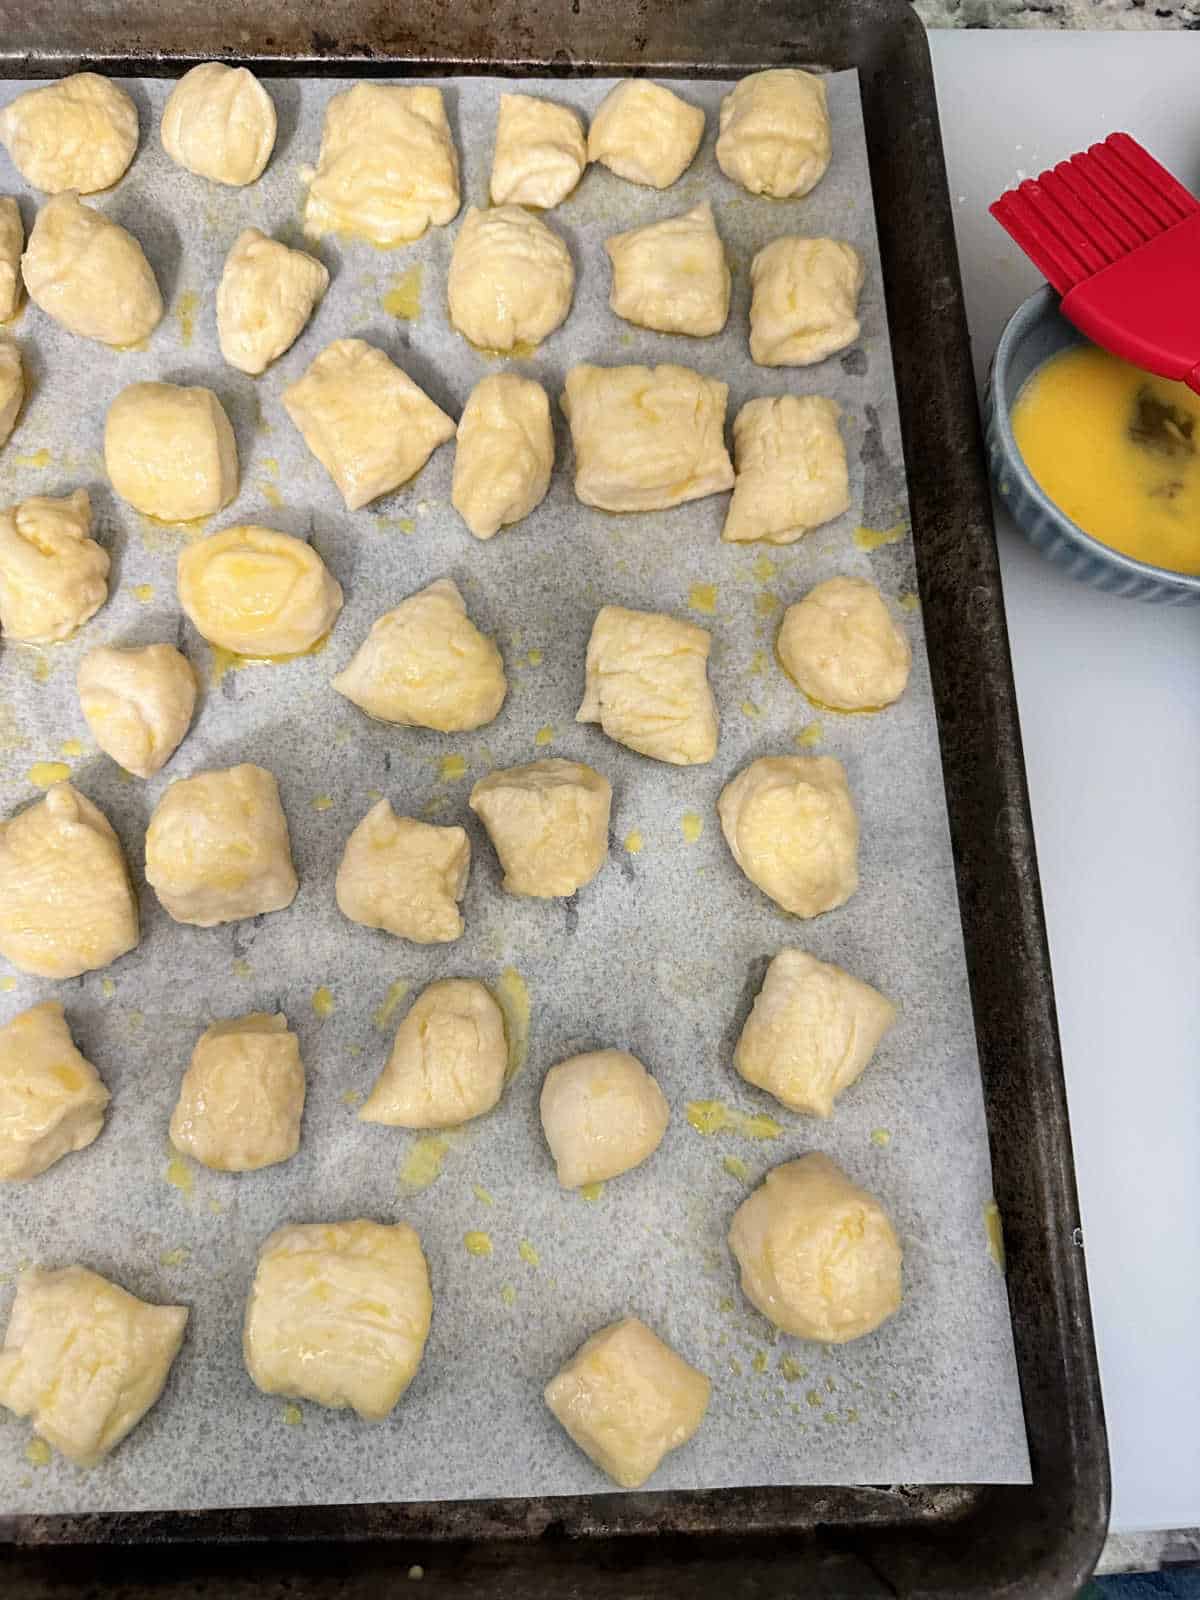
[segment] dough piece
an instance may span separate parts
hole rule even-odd
[[[299,886],[291,858],[288,828],[273,774],[257,765],[244,764],[173,781],[160,799],[151,818],[145,840],[145,875],[167,912],[175,921],[206,927],[280,910],[291,904]]]
[[[237,654],[258,659],[294,656],[310,650],[330,632],[342,607],[343,592],[312,545],[292,536],[253,524],[234,526],[184,547],[177,561],[178,599],[184,612],[206,640]]]
[[[895,702],[905,690],[913,657],[906,635],[892,617],[877,586],[861,578],[837,577],[816,585],[800,602],[786,609],[776,644],[781,664],[803,693],[823,709],[845,712],[879,710]]]
[[[612,1179],[642,1164],[659,1148],[669,1120],[669,1106],[657,1083],[637,1058],[622,1050],[606,1049],[571,1057],[548,1070],[539,1099],[542,1127],[554,1159],[560,1185],[568,1190]]]
[[[442,1128],[456,1126],[490,1111],[499,1101],[507,1075],[508,1053],[502,1010],[488,989],[477,980],[447,979],[430,984],[414,1003],[397,1030],[389,1060],[358,1116],[362,1121],[411,1128]]]
[[[746,1081],[770,1093],[792,1110],[820,1117],[830,1117],[836,1098],[859,1078],[896,1017],[896,1007],[877,990],[834,965],[823,963],[804,951],[785,947],[773,958],[735,1049],[734,1066]]]
[[[682,1358],[638,1319],[627,1317],[594,1333],[545,1388],[545,1402],[574,1442],[617,1484],[630,1490],[647,1482],[669,1452],[686,1443],[698,1429],[707,1410],[711,1392],[711,1381]]]
[[[468,805],[482,819],[505,874],[502,886],[509,893],[539,898],[567,897],[594,879],[607,858],[612,789],[607,779],[588,765],[560,759],[549,759],[489,774],[474,786]]]
[[[723,441],[728,385],[679,365],[600,367],[582,363],[569,369],[561,404],[569,421],[576,461],[575,494],[583,503],[616,513],[665,509],[733,487],[733,468]]]
[[[603,163],[620,178],[661,190],[673,184],[693,161],[702,139],[705,125],[704,112],[658,84],[642,79],[625,79],[607,95],[592,120],[587,143],[588,161]]]
[[[570,309],[574,287],[574,270],[569,251],[559,236],[536,216],[516,205],[504,205],[482,211],[469,206],[455,241],[446,284],[451,323],[478,349],[508,353],[518,346],[532,349],[563,323]]]
[[[38,213],[21,263],[23,279],[31,300],[46,314],[76,335],[118,348],[139,344],[156,328],[163,314],[163,303],[155,276],[137,238],[99,212],[81,203],[72,191],[49,200]]]
[[[807,919],[845,904],[857,887],[859,825],[841,762],[832,757],[765,757],[752,762],[724,788],[717,802],[722,828],[735,861],[749,879],[784,910]]]
[[[29,1269],[20,1275],[0,1358],[0,1403],[19,1417],[32,1416],[34,1432],[79,1467],[93,1467],[126,1436],[159,1398],[183,1339],[189,1313],[187,1307],[146,1303],[85,1267],[71,1266],[57,1270]]]
[[[662,614],[605,605],[596,616],[587,650],[584,698],[576,717],[577,722],[599,722],[607,736],[644,756],[678,765],[703,764],[715,757],[718,735],[718,712],[706,673],[712,637],[703,627]]]
[[[295,342],[329,285],[329,273],[323,264],[312,256],[267,237],[255,228],[247,228],[239,234],[226,258],[216,297],[218,336],[223,357],[230,366],[256,377]]]
[[[430,1325],[432,1302],[427,1264],[416,1231],[405,1223],[385,1225],[362,1219],[347,1222],[284,1226],[270,1235],[262,1247],[247,1307],[243,1341],[246,1366],[254,1383],[264,1392],[303,1399],[334,1408],[352,1407],[363,1420],[380,1421],[391,1411],[418,1371]]]
[[[167,383],[139,382],[122,389],[108,409],[104,439],[105,464],[114,491],[140,512],[164,522],[187,522],[210,516],[229,504],[238,492],[239,464],[235,437],[227,416],[215,394],[205,387],[182,387]]]
[[[586,139],[581,119],[574,109],[527,95],[503,93],[500,100],[490,188],[492,206],[511,204],[549,209],[561,203],[576,187],[588,162]]]
[[[137,109],[129,95],[110,80],[92,72],[80,72],[19,95],[0,112],[0,138],[19,172],[31,185],[52,195],[67,191],[89,193],[109,188],[124,175],[136,151],[139,133]]]
[[[282,1014],[254,1013],[210,1025],[196,1043],[169,1126],[172,1146],[213,1170],[237,1172],[256,1170],[286,1161],[298,1151],[305,1098],[305,1077],[298,1040]]]
[[[892,1224],[880,1203],[857,1186],[826,1156],[814,1153],[771,1169],[764,1182],[737,1209],[729,1231],[729,1244],[741,1271],[741,1287],[748,1300],[778,1328],[801,1338],[837,1345],[871,1333],[900,1307],[902,1252]]]
[[[464,828],[432,825],[409,817],[397,816],[387,798],[375,804],[349,836],[337,874],[335,891],[339,908],[349,920],[421,944],[452,942],[463,934],[464,922],[459,908],[470,870],[470,842]]]
[[[499,713],[508,691],[502,658],[494,642],[479,631],[469,617],[461,594],[453,580],[442,578],[403,601],[398,607],[379,618],[349,664],[333,680],[333,688],[378,720],[446,732],[471,731],[492,721]]]
[[[162,112],[161,139],[164,152],[179,166],[199,176],[230,186],[244,186],[255,182],[266,167],[275,144],[277,121],[274,101],[250,70],[214,61],[197,65],[183,75],[169,96]]]
[[[750,352],[755,363],[767,366],[815,364],[859,339],[858,301],[865,274],[864,262],[855,247],[838,239],[784,236],[758,251],[751,264]]]
[[[716,159],[723,173],[753,194],[764,194],[777,198],[804,196],[814,188],[829,167],[832,145],[824,78],[796,69],[773,69],[746,76],[722,99]]]
[[[139,941],[138,910],[119,840],[103,813],[66,781],[52,786],[43,797],[0,826],[0,954],[22,972],[51,979],[66,979],[104,967],[136,947]]]
[[[22,362],[18,347],[7,340],[0,340],[0,446],[7,442],[16,424],[25,394],[25,382]]]
[[[440,88],[424,86],[407,87],[361,82],[331,98],[326,111],[317,170],[310,185],[304,213],[306,232],[317,234],[332,232],[389,247],[417,240],[432,226],[451,222],[460,206],[458,162]]]
[[[356,510],[413,478],[437,447],[453,436],[456,424],[384,352],[356,338],[332,342],[317,356],[300,379],[283,391],[283,405],[309,448],[333,478],[348,510]]]
[[[32,643],[49,643],[67,638],[105,604],[110,560],[108,553],[88,535],[92,524],[89,492],[79,489],[62,498],[34,496],[0,512],[0,625],[6,638]]]
[[[82,713],[98,746],[124,769],[142,778],[152,778],[172,756],[188,730],[195,707],[197,688],[195,672],[185,657],[171,645],[160,643],[137,648],[94,647],[80,661],[76,682]]]
[[[636,325],[663,332],[701,337],[719,333],[727,321],[731,290],[731,274],[709,201],[686,213],[610,237],[605,245],[613,269],[609,305],[616,315]]]
[[[790,545],[815,528],[843,514],[851,504],[845,447],[839,430],[840,406],[823,396],[788,396],[752,399],[741,407],[734,423],[734,453],[737,475],[721,537],[727,542],[763,541],[775,545]]]
[[[13,197],[0,197],[0,321],[8,321],[15,316],[21,304],[22,294],[22,283],[20,275],[20,263],[24,245],[24,230],[17,202]]]
[[[23,1181],[37,1177],[65,1155],[87,1148],[100,1133],[110,1096],[93,1065],[76,1049],[60,1003],[48,1000],[21,1013],[0,1029],[0,1181]]]
[[[476,538],[489,539],[502,527],[521,521],[539,505],[548,489],[554,461],[554,443],[548,396],[539,382],[506,372],[484,377],[473,389],[458,425],[451,502]]]

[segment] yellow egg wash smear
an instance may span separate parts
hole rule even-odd
[[[1095,347],[1081,344],[1054,356],[1039,369],[1022,390],[1012,411],[1013,434],[1029,471],[1052,500],[1085,531],[1108,546],[1135,559],[1183,573],[1200,575],[1200,398],[1183,385],[1155,377]]]

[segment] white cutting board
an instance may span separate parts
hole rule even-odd
[[[1200,609],[1177,611],[1097,594],[1062,576],[1030,548],[1003,514],[997,521],[1015,673],[1056,987],[1087,1258],[1112,1458],[1114,1531],[1200,1526]],[[985,211],[1003,189],[1119,128],[1131,132],[1195,192],[1200,194],[1200,34],[1158,33],[934,32],[931,44],[977,374],[981,382],[1004,320],[1041,279]]]

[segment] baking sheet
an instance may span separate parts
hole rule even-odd
[[[825,392],[844,405],[852,511],[788,551],[722,546],[723,495],[658,514],[611,517],[574,501],[568,432],[557,414],[558,470],[542,508],[486,545],[473,540],[449,504],[453,449],[443,448],[410,486],[352,515],[289,424],[278,396],[330,339],[357,334],[383,346],[454,416],[491,363],[447,327],[443,284],[456,224],[394,253],[328,239],[316,247],[335,279],[302,340],[257,383],[226,368],[217,351],[212,298],[225,251],[246,224],[301,243],[302,167],[315,161],[324,104],[345,83],[271,80],[281,131],[269,171],[251,190],[221,191],[169,164],[154,131],[169,82],[135,81],[144,145],[120,187],[94,202],[138,233],[160,278],[170,312],[144,352],[109,352],[72,338],[29,307],[13,330],[34,377],[34,395],[0,463],[2,499],[88,486],[114,563],[110,604],[71,642],[45,651],[7,646],[0,661],[0,780],[9,809],[33,799],[32,763],[62,759],[122,835],[141,897],[143,944],[110,970],[56,986],[20,976],[0,997],[2,1018],[54,993],[115,1096],[105,1132],[92,1148],[0,1199],[0,1317],[22,1264],[83,1261],[146,1297],[191,1305],[189,1335],[162,1399],[122,1448],[93,1472],[27,1460],[28,1425],[0,1412],[0,1502],[7,1511],[94,1511],[603,1492],[611,1487],[560,1431],[540,1400],[543,1383],[592,1330],[636,1312],[715,1382],[704,1428],[652,1480],[655,1489],[796,1483],[1030,1481],[1006,1299],[985,1226],[990,1170],[932,706],[905,515],[904,477],[855,74],[829,79],[836,155],[819,189],[798,203],[753,199],[721,176],[713,155],[721,82],[678,86],[710,114],[703,149],[680,183],[660,195],[594,169],[549,220],[571,244],[578,276],[571,318],[522,369],[557,393],[574,361],[682,361],[731,383],[729,417],[752,394]],[[328,649],[287,667],[221,671],[175,607],[173,565],[182,535],[147,522],[111,496],[99,452],[106,406],[126,383],[153,377],[210,384],[230,411],[242,461],[241,496],[211,527],[255,519],[314,540],[348,598]],[[241,1366],[240,1319],[259,1243],[277,1224],[357,1215],[412,1221],[430,1258],[436,1312],[422,1369],[384,1425],[258,1394]],[[778,1336],[741,1298],[724,1238],[733,1209],[773,1164],[820,1148],[885,1201],[905,1243],[905,1307],[875,1336],[835,1350]],[[419,1136],[356,1122],[405,1005],[396,987],[461,974],[497,981],[518,972],[532,997],[529,1057],[496,1112],[450,1137],[436,1180],[420,1190],[401,1179]],[[173,924],[143,882],[141,840],[153,805],[171,778],[245,759],[278,774],[302,888],[288,912],[211,931]],[[806,729],[811,748],[843,759],[862,815],[861,888],[845,908],[807,924],[786,918],[737,872],[721,837],[714,802],[725,781],[755,756],[790,751]],[[902,1006],[900,1023],[827,1124],[790,1115],[732,1073],[731,1048],[772,953],[794,942],[871,980]],[[511,695],[496,723],[464,738],[372,725],[328,686],[381,610],[445,573],[504,651]],[[714,630],[712,678],[722,717],[721,750],[709,768],[676,769],[645,761],[575,722],[590,622],[605,601],[688,614]],[[310,1084],[301,1152],[282,1168],[236,1177],[172,1161],[165,1128],[194,1039],[212,1018],[279,1006],[299,1034]],[[614,782],[612,846],[607,869],[572,901],[546,904],[503,896],[493,851],[465,805],[472,780],[544,753],[589,760]],[[380,792],[400,811],[467,825],[474,850],[462,941],[421,950],[342,920],[331,887],[345,836]],[[772,662],[779,608],[834,573],[870,574],[899,603],[915,652],[905,699],[877,718],[814,714]],[[542,1074],[569,1053],[610,1044],[631,1048],[658,1075],[674,1113],[660,1152],[591,1201],[558,1190],[536,1116]],[[813,369],[759,370],[747,358],[748,263],[757,247],[784,232],[831,233],[854,241],[869,260],[859,345]],[[608,312],[605,236],[688,208],[710,197],[734,264],[734,305],[724,334],[698,342],[630,328]],[[179,640],[208,684],[196,725],[165,773],[148,784],[125,779],[90,741],[72,689],[77,659],[92,643]],[[468,202],[485,203],[499,80],[453,79],[445,87]],[[781,1123],[777,1139],[697,1132],[686,1107],[707,1100]],[[554,80],[525,86],[590,113],[611,84]],[[32,198],[8,168],[5,177],[32,222]],[[490,1255],[467,1251],[466,1233],[487,1233]],[[333,996],[330,1015],[313,1010],[318,987]]]

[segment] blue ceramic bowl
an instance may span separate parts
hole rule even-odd
[[[1085,341],[1084,336],[1058,312],[1058,297],[1048,285],[1024,302],[1009,320],[994,355],[985,397],[985,439],[990,468],[999,496],[1031,544],[1077,580],[1109,593],[1170,605],[1200,605],[1200,576],[1185,575],[1137,560],[1112,549],[1090,536],[1051,500],[1031,475],[1018,449],[1011,427],[1011,409],[1024,383],[1043,362],[1060,351]]]

